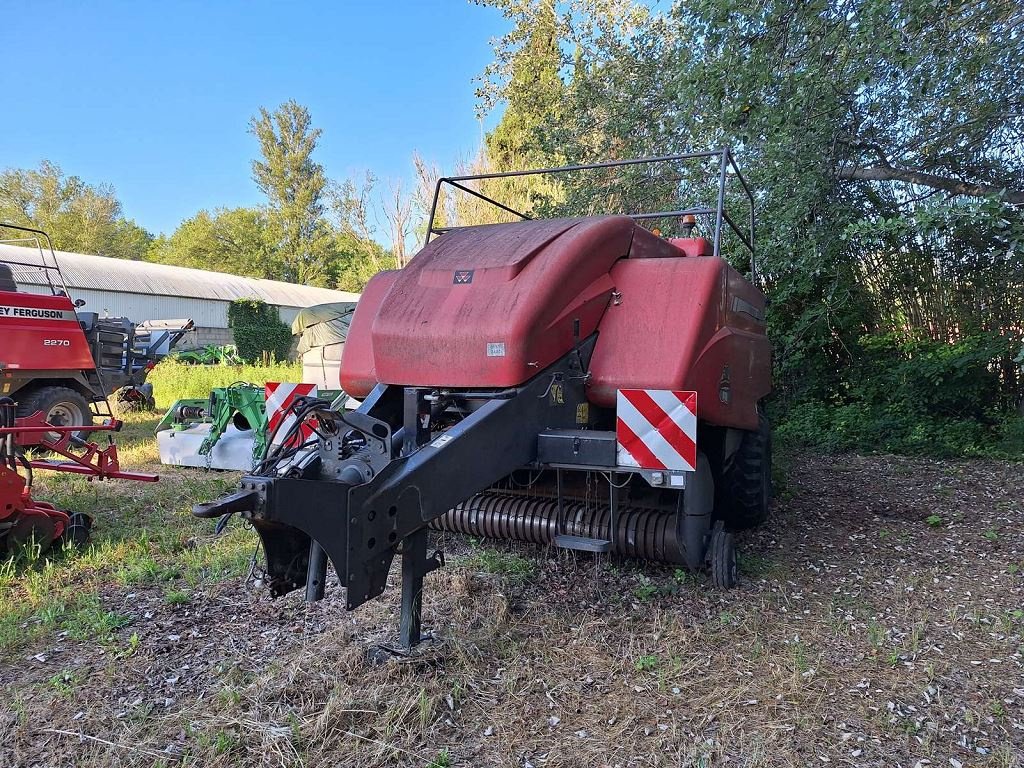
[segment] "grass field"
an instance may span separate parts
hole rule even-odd
[[[711,590],[705,577],[613,558],[599,560],[544,548],[440,538],[450,564],[426,579],[424,619],[437,638],[417,656],[375,663],[371,648],[394,637],[398,605],[397,568],[384,598],[347,614],[337,586],[319,604],[305,605],[295,593],[276,601],[246,579],[256,538],[237,523],[219,537],[189,514],[191,504],[235,487],[237,475],[158,467],[152,431],[156,416],[132,415],[119,439],[124,466],[161,472],[159,484],[91,483],[63,474],[39,479],[38,497],[96,516],[93,542],[81,552],[7,561],[0,572],[0,766],[544,766],[966,766],[1021,767],[1024,748],[1024,516],[1020,464],[986,461],[937,461],[892,457],[789,455],[785,486],[769,525],[741,536],[742,584],[727,594]],[[184,372],[173,391],[193,395]]]
[[[99,521],[89,549],[74,557],[41,557],[31,548],[0,565],[0,650],[9,650],[50,632],[67,632],[72,636],[105,638],[123,625],[123,617],[102,607],[97,597],[100,586],[111,581],[128,588],[142,583],[171,584],[170,590],[180,594],[210,579],[245,573],[254,541],[238,530],[198,548],[197,543],[210,529],[183,513],[195,502],[214,497],[236,484],[236,474],[195,471],[166,471],[160,466],[153,431],[159,418],[152,414],[128,413],[121,416],[126,425],[116,439],[123,467],[145,467],[164,476],[156,485],[123,482],[91,483],[86,478],[39,474],[39,494],[61,508],[90,513]],[[297,381],[302,376],[300,363],[284,363],[272,366],[195,366],[168,360],[159,364],[149,377],[159,409],[181,398],[205,398],[211,389],[236,382]]]
[[[176,400],[188,398],[205,398],[213,387],[224,387],[240,381],[261,385],[267,381],[301,382],[302,371],[301,363],[281,363],[271,366],[243,365],[239,366],[201,365],[189,365],[166,359],[158,365],[147,380],[153,384],[158,409],[166,409]]]
[[[88,512],[97,520],[91,543],[83,552],[71,555],[39,557],[30,547],[0,565],[0,652],[12,652],[38,637],[65,632],[71,636],[103,642],[124,625],[125,617],[103,606],[99,597],[104,585],[115,584],[128,588],[141,584],[171,584],[173,589],[192,589],[210,579],[243,573],[253,542],[239,531],[196,546],[209,530],[183,513],[192,503],[218,495],[236,482],[235,475],[184,471],[164,472],[158,461],[153,432],[157,419],[150,415],[127,414],[125,427],[117,439],[122,466],[133,468],[143,467],[163,474],[159,483],[147,484],[118,481],[99,483],[69,475],[37,472],[37,495],[65,509]]]

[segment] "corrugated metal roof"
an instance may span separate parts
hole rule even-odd
[[[358,300],[359,294],[329,289],[161,264],[57,251],[56,257],[65,282],[71,294],[76,288],[108,292],[232,301],[236,299],[256,298],[277,306],[304,308],[317,304]],[[39,250],[0,243],[0,261],[18,261],[40,264]],[[48,283],[43,270],[11,265],[15,280],[20,283],[44,286]],[[53,264],[47,251],[46,262]]]

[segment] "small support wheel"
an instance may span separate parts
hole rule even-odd
[[[85,546],[89,537],[92,524],[92,518],[88,515],[78,512],[70,513],[70,524],[65,530],[60,539],[60,541],[63,546],[79,549]]]
[[[121,389],[117,394],[117,400],[119,407],[125,411],[151,411],[155,410],[156,402],[152,392],[152,384],[144,384],[137,387],[131,385]]]
[[[712,583],[717,589],[729,589],[734,587],[738,580],[738,572],[735,542],[732,534],[719,527],[711,535],[708,552]]]

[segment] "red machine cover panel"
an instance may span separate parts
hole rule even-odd
[[[628,259],[620,261],[612,268],[612,278],[620,298],[610,306],[599,326],[599,334],[590,368],[589,399],[599,406],[614,407],[619,389],[691,390],[700,393],[698,418],[714,424],[752,430],[757,428],[756,403],[770,392],[771,347],[764,333],[765,296],[722,259],[711,257]]]
[[[626,217],[610,216],[594,218],[538,221],[482,226],[448,232],[429,243],[402,271],[383,273],[371,280],[357,307],[343,354],[342,385],[353,396],[365,396],[374,381],[402,385],[464,387],[505,387],[523,383],[572,348],[576,321],[581,340],[593,333],[607,306],[613,286],[610,270],[613,263],[628,254],[636,226]]]
[[[608,216],[583,219],[521,222],[456,230],[437,238],[400,271],[383,272],[370,280],[355,312],[343,354],[341,384],[350,395],[363,398],[377,383],[414,386],[482,388],[515,386],[529,379],[573,348],[576,321],[580,339],[599,332],[590,371],[588,398],[596,405],[614,409],[619,389],[682,390],[701,392],[699,418],[714,424],[745,429],[757,428],[757,402],[770,392],[770,345],[765,335],[765,296],[719,257],[685,255],[698,238],[673,244],[635,225],[629,218]]]
[[[71,301],[68,297],[32,294],[21,292],[0,291],[0,362],[0,366],[12,370],[68,370],[91,369],[95,367],[90,350]]]

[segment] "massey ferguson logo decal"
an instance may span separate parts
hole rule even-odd
[[[472,270],[456,270],[454,273],[453,284],[468,284],[472,283],[474,271]]]
[[[77,320],[75,313],[64,310],[0,305],[0,318],[10,317],[55,320]]]

